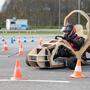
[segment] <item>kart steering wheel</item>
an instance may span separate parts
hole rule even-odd
[[[55,40],[56,38],[58,41],[59,38],[63,39],[63,36],[55,36]]]

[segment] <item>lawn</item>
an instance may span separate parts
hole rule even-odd
[[[21,31],[15,31],[17,30],[9,31],[1,31],[1,35],[6,36],[13,36],[11,35],[16,36],[20,34],[21,35],[56,35],[60,34],[59,29],[35,29],[37,30],[33,30]]]

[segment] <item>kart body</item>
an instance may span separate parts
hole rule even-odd
[[[68,65],[66,64],[70,62],[70,58],[72,57],[65,57],[63,58],[59,56],[55,61],[54,57],[58,52],[59,54],[59,49],[62,47],[64,47],[70,51],[77,59],[80,59],[83,64],[87,64],[86,63],[85,59],[84,61],[82,57],[83,53],[85,53],[88,47],[89,49],[90,45],[90,36],[89,38],[90,32],[90,19],[88,15],[83,11],[79,10],[75,10],[71,12],[65,17],[64,22],[64,27],[68,22],[69,17],[71,17],[71,15],[75,13],[79,13],[85,17],[87,21],[86,25],[86,29],[84,30],[82,26],[83,25],[77,24],[75,26],[77,30],[77,34],[78,34],[83,37],[85,38],[85,42],[84,44],[79,51],[75,51],[67,41],[62,39],[62,38],[55,39],[45,43],[42,43],[41,47],[36,47],[36,48],[31,50],[28,54],[26,60],[27,65],[32,66],[30,67],[43,68],[60,68],[68,66]],[[75,66],[76,65],[74,65],[73,70]],[[85,31],[86,33],[86,34],[84,33]]]

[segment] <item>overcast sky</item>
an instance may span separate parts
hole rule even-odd
[[[4,4],[6,0],[0,0],[0,12],[2,8],[2,7]]]

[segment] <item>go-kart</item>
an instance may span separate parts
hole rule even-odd
[[[77,57],[76,58],[81,60],[82,64],[86,64],[87,63],[85,59],[84,61],[82,58],[83,53],[85,52],[88,47],[89,49],[90,43],[90,21],[89,17],[84,11],[80,10],[75,10],[71,12],[65,17],[64,22],[64,27],[68,22],[68,20],[71,16],[72,15],[75,13],[79,13],[85,17],[87,21],[86,25],[86,29],[84,30],[82,26],[83,25],[77,24],[75,25],[76,31],[77,29],[76,33],[80,36],[84,37],[85,39],[85,41],[83,45],[80,50],[76,51],[71,47],[70,43],[69,43],[61,37],[56,36],[56,39],[45,43],[42,43],[40,48],[36,47],[36,48],[31,50],[28,54],[26,60],[27,65],[28,65],[32,67],[43,68],[60,68],[68,66],[72,64],[73,66],[69,68],[74,69],[76,64],[71,61],[72,56]],[[59,56],[60,51],[59,53],[60,48],[61,48],[64,47],[68,52],[72,54],[73,55],[69,57],[63,57],[63,58]],[[58,56],[57,57],[57,58],[54,57]]]

